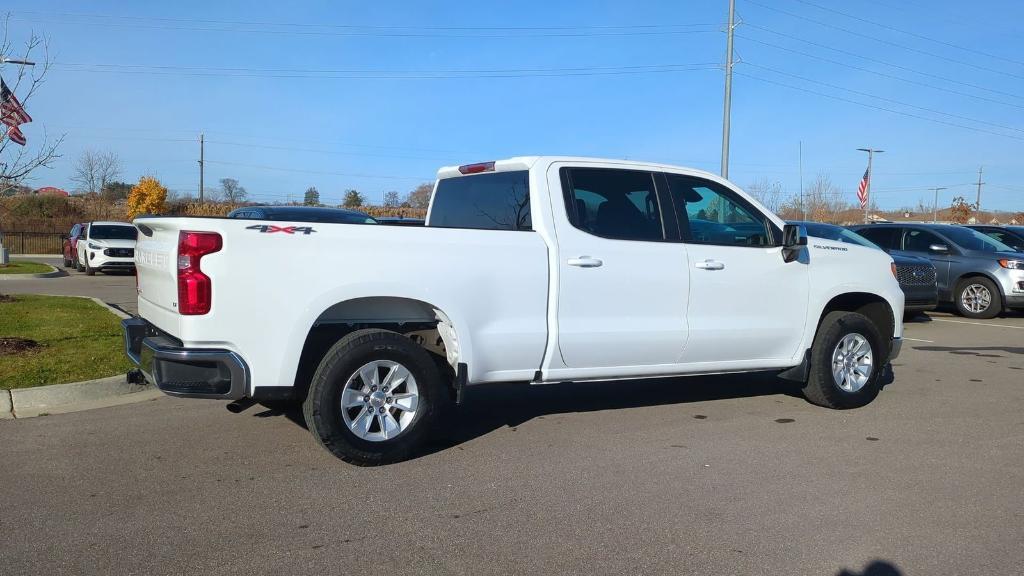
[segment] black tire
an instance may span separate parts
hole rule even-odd
[[[66,257],[62,256],[63,260],[63,266],[66,270],[67,269],[71,268],[73,262]]]
[[[990,319],[999,315],[1002,310],[1002,295],[996,284],[986,277],[977,276],[962,279],[958,284],[953,296],[957,313],[963,317],[975,319]],[[965,293],[968,289],[978,285],[982,286],[990,293],[990,302],[987,308],[979,312],[975,312],[967,308],[964,304]]]
[[[811,361],[808,380],[803,389],[804,397],[813,404],[834,409],[847,409],[861,407],[871,402],[878,394],[881,388],[880,377],[888,360],[888,349],[885,345],[877,327],[865,316],[855,312],[835,311],[827,314],[822,321],[816,334],[811,352]],[[833,354],[843,337],[854,333],[859,334],[866,339],[871,348],[873,365],[867,381],[859,390],[852,392],[843,390],[835,380],[832,373]]]
[[[319,443],[338,458],[357,465],[369,466],[396,462],[407,458],[429,437],[449,397],[438,370],[429,353],[409,339],[395,332],[377,329],[369,329],[352,332],[333,345],[323,357],[312,379],[303,407],[304,418],[310,431]],[[408,426],[392,439],[376,441],[362,439],[349,429],[343,420],[341,404],[342,392],[350,376],[367,363],[374,360],[388,360],[399,363],[412,373],[418,390],[418,405]]]
[[[96,272],[96,269],[92,268],[89,263],[87,259],[86,261],[84,269],[86,275],[90,276],[94,276]]]
[[[83,272],[85,271],[85,267],[81,262],[80,258],[76,257],[75,263],[75,267],[78,272]]]

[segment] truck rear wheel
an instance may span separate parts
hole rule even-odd
[[[359,465],[376,465],[400,461],[411,455],[429,436],[446,399],[446,393],[437,368],[428,352],[404,336],[387,330],[371,329],[356,331],[346,336],[330,348],[321,361],[312,380],[303,407],[304,417],[310,431],[320,444],[340,459]]]
[[[808,380],[803,389],[804,395],[811,403],[834,409],[856,408],[870,403],[877,395],[880,389],[879,378],[888,355],[877,327],[865,316],[855,312],[835,311],[827,314],[820,324],[811,352],[811,362]]]

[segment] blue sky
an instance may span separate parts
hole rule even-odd
[[[23,129],[31,141],[42,131],[67,134],[62,157],[51,170],[37,172],[32,184],[72,188],[72,163],[83,149],[113,150],[121,156],[126,181],[151,173],[180,193],[197,190],[198,132],[206,133],[207,187],[224,177],[237,178],[257,201],[298,199],[309,185],[317,186],[324,201],[338,203],[345,189],[355,187],[377,202],[388,189],[405,192],[432,178],[437,166],[532,154],[595,155],[661,161],[719,171],[727,0],[644,2],[262,2],[81,2],[37,0],[10,5],[14,40],[30,28],[49,36],[56,63],[46,84],[28,106],[36,121]],[[941,203],[960,193],[973,200],[978,167],[986,167],[982,207],[1024,211],[1024,39],[1020,32],[1024,3],[1007,1],[978,4],[917,0],[739,0],[732,124],[731,179],[745,187],[761,176],[781,182],[789,194],[799,190],[798,142],[803,141],[804,180],[826,172],[852,199],[867,159],[858,146],[886,149],[876,160],[873,187],[883,209],[931,202],[930,186],[946,186]],[[490,77],[445,71],[491,70]]]

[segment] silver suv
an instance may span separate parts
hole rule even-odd
[[[962,316],[973,318],[994,318],[1004,309],[1024,309],[1024,255],[985,234],[962,226],[942,224],[916,224],[872,224],[849,227],[884,249],[893,253],[927,257],[936,266],[939,302],[953,303]]]

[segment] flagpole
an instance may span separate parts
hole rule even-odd
[[[868,153],[867,180],[865,188],[864,217],[864,223],[866,224],[870,223],[869,214],[869,210],[871,198],[870,193],[873,178],[872,169],[873,153],[881,153],[885,151],[883,150],[868,148],[858,148],[857,151],[864,151]]]

